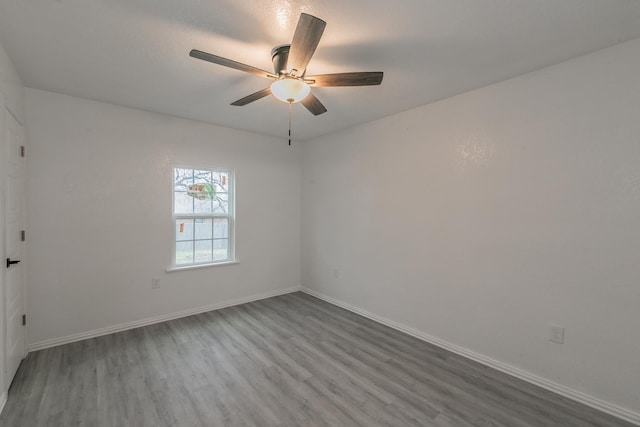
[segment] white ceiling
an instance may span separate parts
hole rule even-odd
[[[270,96],[240,108],[228,104],[269,85],[269,80],[188,57],[189,50],[195,48],[271,71],[270,50],[291,40],[300,12],[307,12],[328,22],[324,35],[307,71],[308,75],[352,71],[384,71],[382,86],[312,89],[329,111],[315,118],[299,104],[293,107],[294,139],[304,140],[445,98],[640,36],[640,0],[400,0],[269,0],[0,0],[0,39],[26,86],[110,103],[199,120],[225,126],[284,138],[287,133],[287,105]]]

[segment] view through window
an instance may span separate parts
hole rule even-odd
[[[234,233],[233,198],[233,175],[231,171],[198,168],[174,167],[173,214],[175,222],[175,252],[174,266],[183,266],[215,263],[233,260],[233,237]]]

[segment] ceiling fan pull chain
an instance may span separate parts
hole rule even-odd
[[[290,102],[289,101],[288,111],[289,129],[289,146],[291,146],[291,107],[292,103]]]

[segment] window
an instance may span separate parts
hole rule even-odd
[[[173,217],[175,221],[175,240],[174,263],[176,267],[217,263],[232,261],[234,257],[234,190],[233,173],[229,171],[198,168],[174,167],[173,200]]]

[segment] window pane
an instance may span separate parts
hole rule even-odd
[[[194,179],[194,183],[197,184],[212,183],[212,172],[207,170],[194,170],[193,173]]]
[[[214,239],[213,242],[213,260],[221,260],[228,259],[228,239]]]
[[[194,198],[190,196],[185,192],[176,192],[174,199],[175,199],[174,204],[174,212],[178,214],[183,214],[194,213],[193,208]]]
[[[213,220],[213,228],[214,226],[213,233],[214,233],[213,237],[216,238],[228,238],[228,219],[224,218],[225,219],[219,219],[217,218]]]
[[[194,212],[197,213],[212,213],[213,210],[212,199],[207,196],[206,197],[206,198],[202,200],[196,199],[198,198],[193,199],[194,201]]]
[[[212,262],[212,240],[205,240],[203,241],[195,241],[195,263]]]
[[[195,219],[195,239],[212,239],[212,219]]]
[[[229,177],[227,172],[213,172],[213,182],[215,186],[217,192],[228,192],[229,188]]]
[[[193,220],[189,219],[181,219],[176,221],[176,241],[193,240],[194,233],[194,229]]]
[[[189,169],[175,168],[174,171],[174,191],[187,191],[187,187],[191,184],[193,184],[193,170]]]
[[[218,193],[217,192],[216,197],[213,201],[213,205],[212,212],[215,213],[228,213],[229,209],[228,208],[228,201],[229,199],[228,194],[224,193]]]
[[[194,262],[193,244],[192,240],[188,242],[176,242],[176,265],[185,264],[190,264]]]

